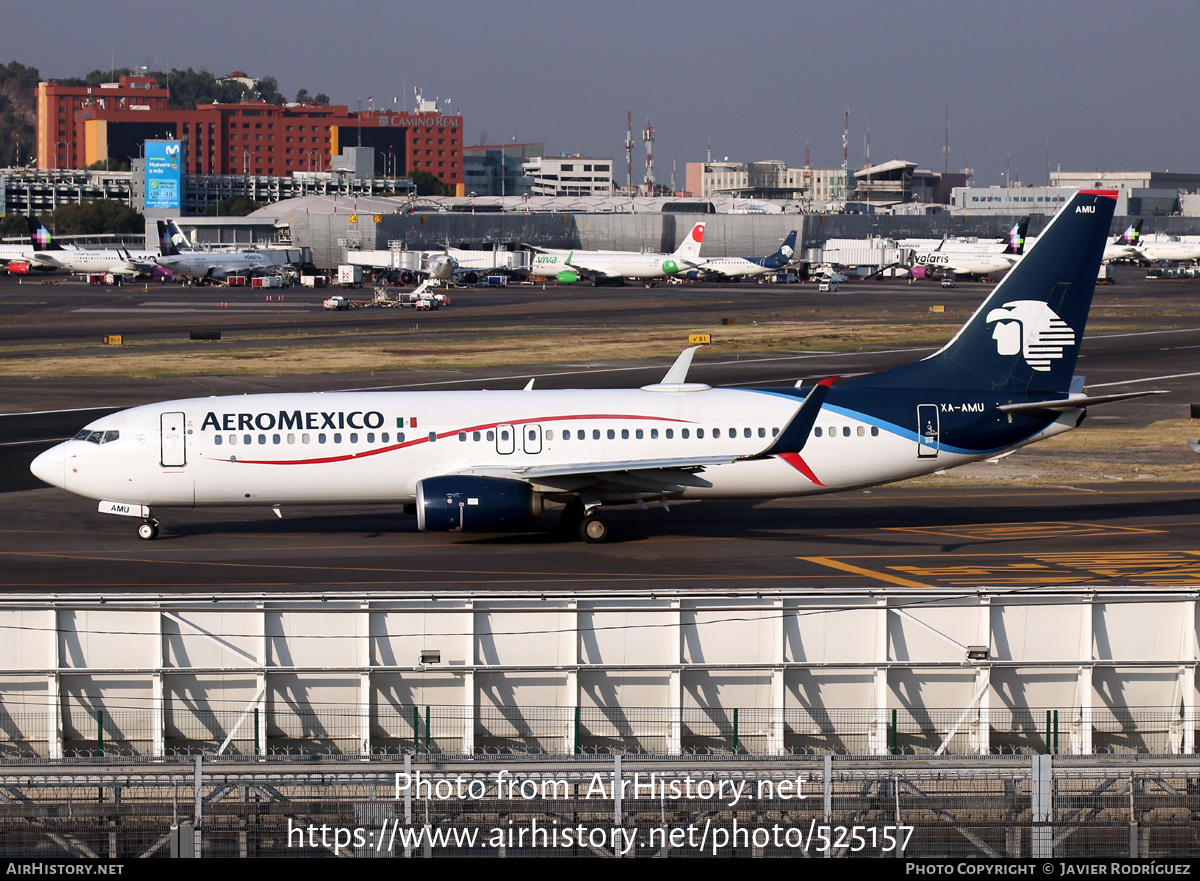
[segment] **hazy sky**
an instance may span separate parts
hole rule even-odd
[[[1200,171],[1200,120],[1194,95],[1200,83],[1200,2],[1077,0],[775,2],[515,0],[504,2],[397,3],[383,0],[169,3],[114,0],[99,5],[72,0],[52,5],[8,4],[0,33],[0,60],[33,65],[45,77],[64,77],[115,66],[185,67],[275,77],[283,94],[326,92],[336,103],[410,104],[414,85],[465,115],[465,142],[543,141],[548,151],[611,156],[623,185],[626,110],[633,112],[635,180],[645,168],[640,132],[649,116],[654,122],[656,179],[669,182],[673,152],[682,188],[685,162],[703,160],[710,139],[714,158],[803,162],[806,144],[817,167],[841,165],[843,115],[850,112],[849,163],[861,168],[868,124],[873,163],[899,157],[942,169],[946,104],[950,109],[950,170],[972,167],[977,185],[1000,184],[1009,159],[1014,179],[1041,185],[1049,163],[1067,170],[1110,169]]]

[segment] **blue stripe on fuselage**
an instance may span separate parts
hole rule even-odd
[[[1036,423],[1023,430],[1011,426],[1005,417],[1002,443],[995,443],[996,438],[990,437],[988,432],[979,432],[984,437],[994,442],[982,447],[969,447],[947,443],[945,429],[940,431],[939,449],[948,453],[975,456],[1000,452],[1021,444],[1046,428],[1053,420],[1021,418]],[[827,398],[821,409],[834,414],[861,422],[915,443],[920,439],[915,428],[907,428],[890,419],[873,415],[849,406],[834,404]],[[884,396],[884,390],[872,390],[871,398],[878,398],[882,408],[911,412],[914,426],[918,404],[934,404],[940,407],[946,396],[943,392],[916,395],[909,390],[895,389],[897,393],[904,392],[905,402],[897,402],[896,395]],[[799,404],[806,398],[809,390],[741,389],[791,400]],[[980,396],[985,399],[988,410],[994,409],[991,392]],[[837,396],[838,388],[834,386],[829,393],[830,398]],[[951,394],[956,400],[963,397],[961,392],[955,391]],[[860,393],[854,397],[863,397]]]

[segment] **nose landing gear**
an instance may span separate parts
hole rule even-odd
[[[149,518],[141,523],[138,528],[138,535],[140,539],[149,541],[157,537],[159,529],[159,524],[157,520]]]

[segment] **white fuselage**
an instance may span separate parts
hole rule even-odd
[[[915,252],[912,259],[915,266],[922,266],[928,269],[964,275],[988,275],[1007,271],[1020,259],[1017,254],[980,250],[952,250],[950,251],[935,251]]]
[[[450,474],[471,474],[528,481],[536,492],[552,498],[574,491],[578,476],[634,471],[642,482],[597,492],[600,501],[629,502],[644,498],[772,498],[824,493],[907,478],[981,458],[984,454],[933,448],[911,427],[895,426],[825,403],[802,453],[738,461],[765,451],[797,412],[802,399],[770,392],[685,386],[685,390],[599,390],[293,394],[198,398],[139,407],[103,417],[36,460],[32,469],[40,479],[86,497],[131,505],[183,506],[413,503],[421,479]],[[1069,412],[1037,436],[1049,436],[1073,428],[1079,412]],[[661,460],[661,491],[652,489],[656,472],[641,470]],[[688,460],[706,461],[692,472],[685,471]]]
[[[1200,259],[1200,243],[1184,241],[1157,241],[1150,239],[1142,239],[1138,245],[1131,248],[1132,255],[1151,262],[1165,261],[1174,262],[1182,262]]]
[[[781,267],[772,266],[768,267],[745,258],[735,257],[707,259],[697,267],[701,272],[718,274],[727,277],[755,276],[780,271]]]
[[[219,252],[193,251],[170,256],[157,257],[157,264],[177,275],[200,278],[207,277],[224,278],[230,275],[244,274],[268,266],[270,262],[262,253],[255,251],[233,252]]]
[[[630,252],[564,251],[537,254],[532,261],[530,274],[539,277],[555,277],[565,271],[574,271],[585,277],[624,278],[658,278],[675,274],[681,269],[689,268],[689,264],[679,262],[674,256],[665,254],[642,254]]]
[[[159,252],[80,248],[36,252],[33,256],[33,261],[36,265],[64,270],[72,273],[87,274],[109,273],[123,275],[134,275],[149,274],[153,269]]]

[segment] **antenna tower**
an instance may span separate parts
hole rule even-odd
[[[633,191],[632,182],[632,151],[634,143],[632,135],[631,116],[631,111],[627,111],[627,132],[624,145],[627,155],[627,188],[632,195]]]
[[[848,109],[845,113],[845,117],[843,137],[843,158],[842,169],[844,172],[848,171]]]
[[[950,151],[949,142],[949,109],[947,103],[945,111],[945,142],[943,150],[944,154],[944,174],[948,174],[948,159]]]
[[[643,133],[643,139],[646,145],[646,164],[645,183],[646,195],[652,196],[654,192],[653,151],[654,132],[651,120],[648,117],[647,126]]]

